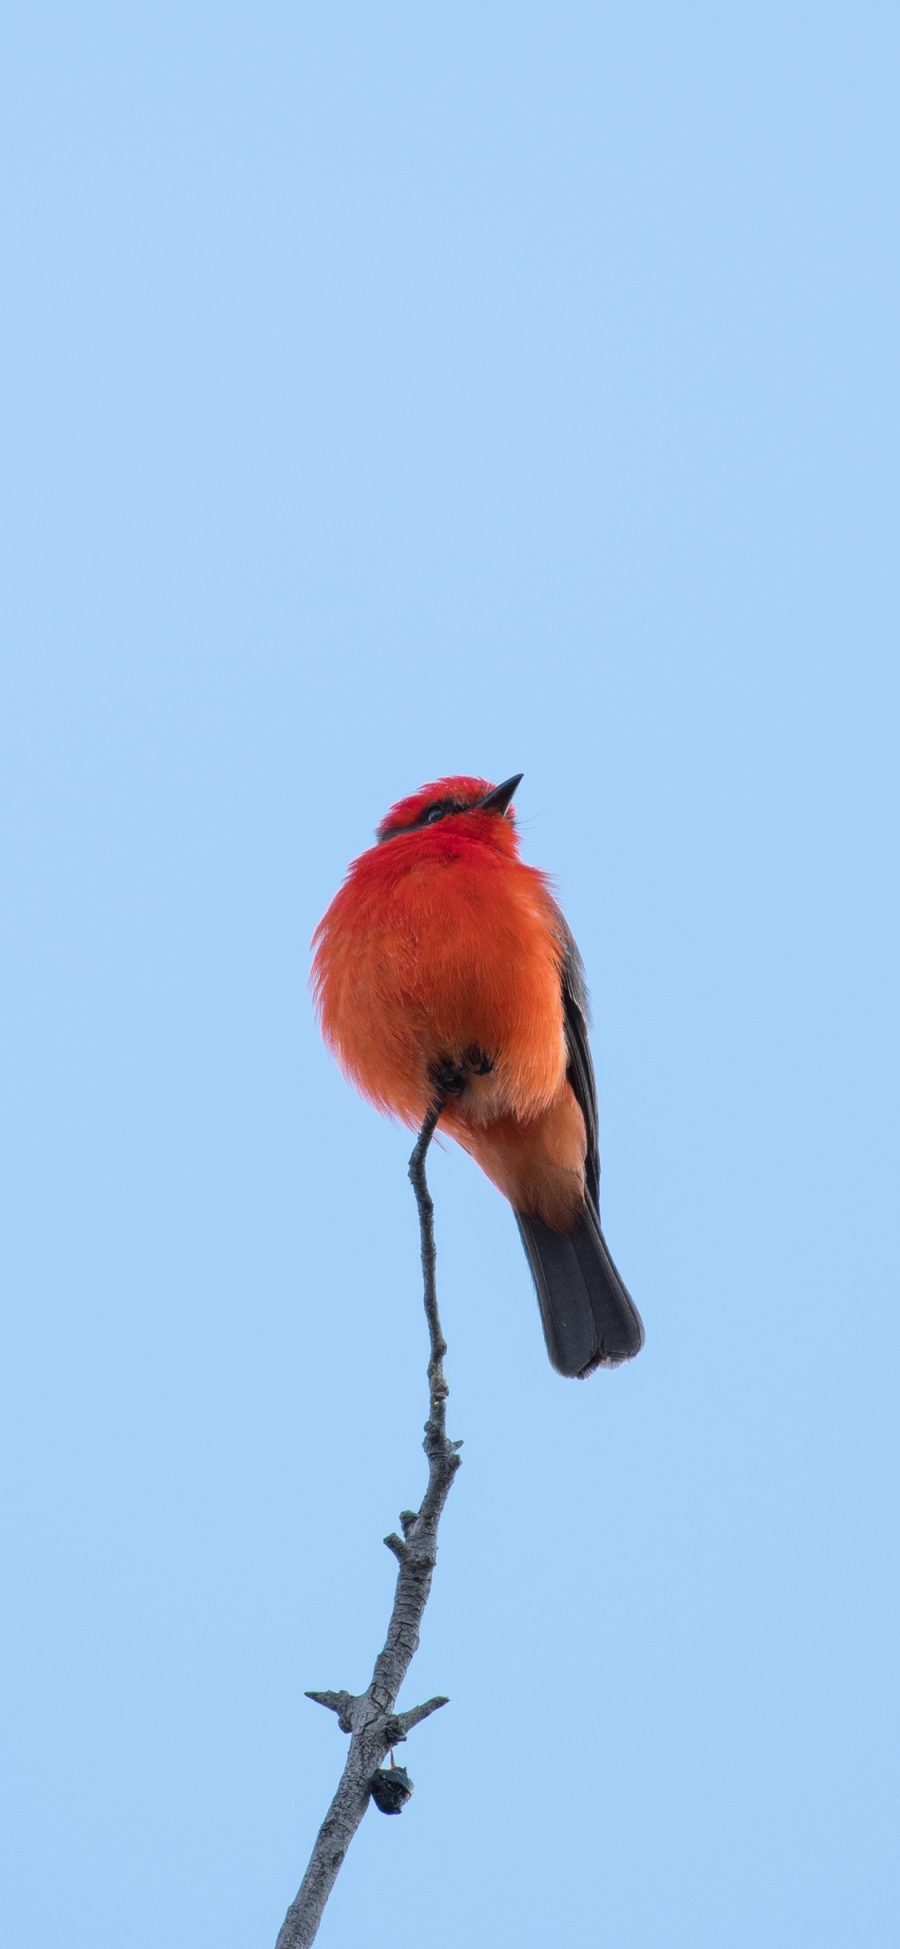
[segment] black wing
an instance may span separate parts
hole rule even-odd
[[[599,1212],[599,1126],[596,1081],[588,1038],[589,1006],[584,969],[579,951],[562,913],[556,908],[557,921],[562,950],[561,978],[565,1033],[568,1056],[567,1076],[584,1118],[587,1142],[586,1161],[586,1185],[595,1209]]]
[[[643,1344],[643,1327],[636,1308],[611,1257],[599,1221],[598,1199],[599,1179],[597,1090],[588,1040],[588,1001],[581,957],[563,916],[556,910],[561,950],[561,982],[568,1061],[566,1074],[582,1112],[586,1133],[586,1201],[584,1211],[569,1234],[557,1233],[533,1214],[517,1212],[516,1216],[536,1286],[551,1363],[563,1374],[585,1376],[600,1364],[614,1365],[635,1355]]]

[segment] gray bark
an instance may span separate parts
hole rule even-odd
[[[447,1387],[442,1364],[446,1349],[438,1313],[433,1208],[425,1173],[427,1153],[443,1103],[438,1099],[426,1116],[408,1166],[419,1212],[425,1310],[429,1334],[429,1413],[423,1444],[428,1462],[428,1481],[419,1510],[400,1513],[401,1534],[392,1533],[383,1540],[399,1563],[394,1599],[384,1644],[376,1658],[370,1684],[360,1696],[344,1691],[309,1692],[306,1696],[336,1713],[341,1729],[350,1735],[350,1745],[341,1778],[314,1845],[304,1878],[278,1935],[275,1949],[309,1949],[317,1934],[325,1906],[349,1846],[369,1804],[371,1778],[388,1754],[416,1725],[449,1701],[439,1696],[399,1714],[394,1707],[419,1641],[419,1633],[435,1567],[439,1523],[460,1459],[460,1443],[448,1440],[445,1427]]]

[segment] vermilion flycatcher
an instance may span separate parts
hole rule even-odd
[[[513,1206],[536,1285],[550,1360],[562,1374],[582,1376],[635,1355],[644,1341],[641,1320],[609,1254],[598,1216],[599,1165],[596,1087],[587,1034],[587,1003],[581,955],[541,872],[520,862],[512,802],[521,774],[497,786],[471,776],[444,778],[394,805],[377,830],[377,844],[357,858],[315,933],[314,986],[324,1036],[359,1089],[379,1107],[418,1127],[437,1097],[443,1101],[441,1124],[468,1150]]]

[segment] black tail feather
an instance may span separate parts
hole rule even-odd
[[[616,1365],[634,1356],[644,1344],[644,1330],[639,1314],[612,1261],[593,1203],[588,1199],[583,1217],[575,1230],[564,1236],[550,1229],[540,1218],[517,1212],[516,1217],[537,1290],[548,1353],[553,1366],[564,1375],[586,1377],[597,1365]]]

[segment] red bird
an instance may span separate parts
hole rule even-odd
[[[496,787],[473,777],[446,777],[394,805],[378,828],[376,845],[357,858],[314,935],[313,983],[323,1034],[351,1079],[377,1107],[419,1127],[435,1098],[444,1099],[441,1120],[513,1206],[536,1286],[550,1360],[562,1374],[582,1376],[635,1355],[643,1344],[642,1322],[609,1254],[597,1210],[599,1166],[596,1087],[587,1034],[587,1000],[580,953],[541,872],[521,862],[512,804],[521,773]]]

